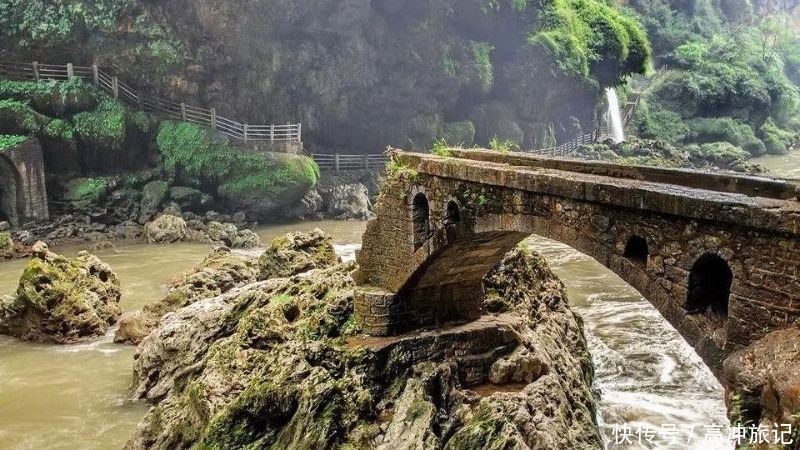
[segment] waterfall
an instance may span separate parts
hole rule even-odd
[[[618,96],[615,88],[611,87],[606,89],[606,93],[608,104],[608,122],[610,126],[611,138],[614,143],[620,143],[625,139],[620,109]]]

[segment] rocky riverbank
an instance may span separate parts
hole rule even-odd
[[[580,320],[569,308],[563,287],[540,257],[525,250],[516,250],[485,280],[491,299],[481,320],[389,339],[376,339],[361,335],[353,318],[353,263],[336,263],[329,241],[298,235],[278,240],[259,262],[254,259],[241,265],[240,283],[228,290],[217,290],[164,317],[138,347],[134,367],[134,397],[155,403],[126,448],[170,448],[196,446],[215,448],[421,449],[512,448],[518,449],[597,448],[601,446],[590,385],[594,376]],[[268,261],[290,262],[288,272],[273,272]],[[263,281],[251,282],[256,263]]]

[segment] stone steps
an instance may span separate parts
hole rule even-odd
[[[441,362],[452,360],[458,363],[460,381],[466,388],[486,383],[491,365],[499,358],[510,353],[519,343],[518,336],[523,322],[518,316],[502,315],[485,315],[475,321],[459,325],[452,325],[428,331],[420,331],[393,337],[356,337],[348,339],[348,346],[353,347],[365,346],[383,360],[388,371],[396,373],[408,369],[419,362]]]

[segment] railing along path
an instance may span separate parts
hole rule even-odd
[[[108,74],[94,65],[87,67],[70,64],[60,65],[0,61],[0,76],[8,79],[26,81],[57,80],[68,80],[74,78],[79,78],[107,92],[115,98],[143,111],[153,113],[168,119],[189,122],[209,127],[229,137],[245,141],[298,142],[302,141],[302,124],[287,124],[253,125],[239,122],[217,115],[215,108],[206,109],[192,106],[182,102],[176,102],[145,93],[140,89],[129,86],[116,77]]]

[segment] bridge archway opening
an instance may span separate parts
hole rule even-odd
[[[646,239],[638,235],[632,235],[628,240],[625,247],[623,255],[626,258],[635,263],[646,266],[649,255],[649,248]]]
[[[430,209],[427,197],[423,193],[419,193],[414,196],[412,207],[412,211],[414,235],[414,246],[415,250],[421,247],[431,235],[430,226]]]
[[[0,221],[10,221],[14,226],[17,218],[17,183],[18,177],[15,168],[7,160],[0,156]]]
[[[447,203],[446,220],[446,225],[451,225],[459,223],[461,219],[460,213],[460,209],[458,205],[455,201],[452,200]]]
[[[733,277],[733,273],[728,263],[721,257],[714,253],[707,253],[698,258],[691,270],[689,275],[686,307],[688,314],[699,314],[707,312],[709,308],[712,312],[720,315],[727,316],[729,299]]]

